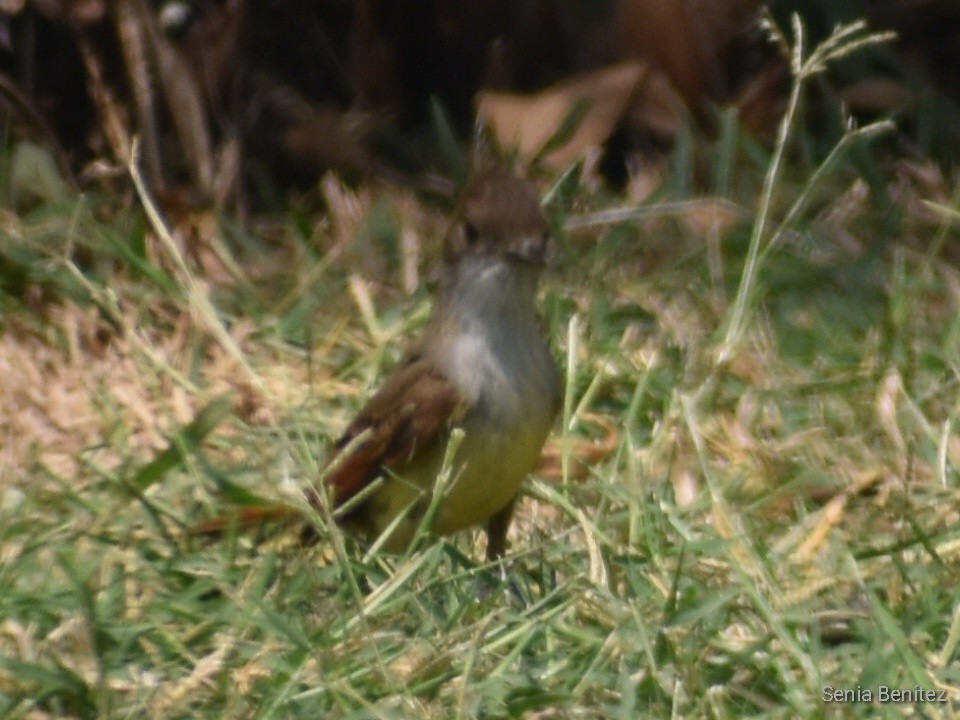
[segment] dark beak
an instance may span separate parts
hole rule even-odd
[[[539,235],[524,235],[516,239],[512,244],[508,252],[508,256],[525,263],[540,265],[545,265],[549,258],[551,247],[550,235],[546,233]]]

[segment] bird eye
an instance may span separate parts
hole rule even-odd
[[[479,238],[479,232],[475,226],[471,223],[465,222],[463,226],[463,236],[468,247],[474,245]]]

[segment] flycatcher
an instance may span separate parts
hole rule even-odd
[[[521,483],[538,462],[546,438],[562,401],[560,377],[536,312],[535,295],[551,246],[550,230],[533,185],[500,167],[479,171],[467,186],[445,239],[440,287],[424,335],[352,422],[338,442],[325,480],[338,507],[379,479],[378,485],[341,519],[344,526],[373,541],[400,518],[383,546],[393,552],[408,545],[427,511],[452,429],[461,428],[464,434],[453,460],[449,482],[437,507],[431,530],[442,535],[485,523],[488,559],[498,558],[505,553],[507,532]],[[241,525],[255,517],[290,513],[254,510],[240,516]],[[199,528],[201,532],[219,531],[226,523],[214,521]]]

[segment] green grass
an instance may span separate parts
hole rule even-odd
[[[419,229],[429,265],[443,220],[398,191],[357,191],[357,223],[339,205],[316,230],[297,216],[248,228],[206,217],[199,253],[179,255],[138,213],[112,198],[10,200],[0,248],[8,279],[2,290],[0,429],[5,443],[0,469],[0,718],[733,718],[948,717],[960,711],[960,485],[958,479],[960,299],[957,269],[924,250],[939,231],[938,248],[957,234],[939,221],[858,197],[855,172],[839,162],[819,173],[791,156],[788,135],[760,164],[731,131],[704,155],[727,158],[723,199],[735,211],[712,237],[692,197],[675,197],[626,221],[604,222],[623,199],[590,190],[570,175],[551,210],[559,224],[582,225],[567,234],[543,297],[546,321],[568,374],[567,404],[550,446],[576,448],[563,439],[593,439],[592,413],[616,427],[616,447],[576,478],[576,455],[563,457],[564,478],[533,478],[513,530],[509,572],[517,591],[503,587],[498,568],[479,563],[481,542],[471,533],[431,543],[403,557],[367,553],[315,515],[321,542],[303,545],[296,531],[273,528],[211,542],[188,536],[189,526],[253,496],[294,496],[316,478],[330,443],[423,321],[427,293],[402,294],[400,256],[379,268],[381,285],[348,278],[371,255],[364,243],[393,242],[403,227]],[[882,686],[947,690],[948,704],[823,703],[823,688],[878,690]],[[863,134],[841,141],[866,150]]]

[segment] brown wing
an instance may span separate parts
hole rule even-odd
[[[415,359],[394,372],[379,391],[373,395],[336,444],[337,453],[329,462],[336,467],[325,481],[334,488],[334,499],[337,505],[348,500],[386,470],[399,470],[420,451],[428,446],[461,415],[465,403],[450,381],[431,363],[422,359]],[[340,458],[339,453],[355,438],[369,429],[369,437],[350,452],[349,457]]]
[[[449,427],[460,417],[465,404],[448,379],[426,360],[415,357],[390,376],[380,390],[374,394],[334,447],[338,450],[329,461],[337,466],[325,480],[334,488],[335,503],[340,504],[348,500],[385,470],[398,470],[420,450],[431,445],[445,429]],[[299,509],[282,505],[245,508],[229,517],[214,518],[191,529],[191,536],[220,536],[231,526],[242,527],[257,526],[263,521],[301,516]],[[345,458],[339,458],[340,452],[355,438],[369,428],[370,435]]]

